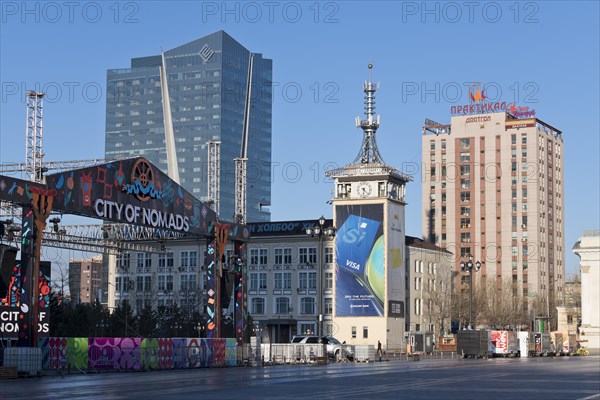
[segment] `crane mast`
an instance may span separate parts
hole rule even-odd
[[[248,75],[247,80],[245,104],[243,124],[243,130],[240,157],[234,159],[235,163],[235,210],[234,221],[241,223],[246,223],[247,205],[247,156],[250,110],[253,64],[254,56],[251,52],[249,58]]]

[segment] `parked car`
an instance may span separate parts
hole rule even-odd
[[[327,352],[328,358],[340,361],[344,356],[351,361],[354,359],[354,353],[352,346],[343,344],[333,337],[327,336],[320,338],[317,336],[293,336],[291,343],[296,344],[325,344]]]

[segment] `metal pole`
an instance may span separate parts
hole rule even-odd
[[[317,314],[318,334],[319,338],[323,336],[322,306],[323,288],[322,276],[323,264],[323,236],[324,232],[322,230],[323,228],[321,227],[321,233],[319,236],[319,266],[318,271],[319,275],[318,306]]]
[[[473,267],[469,268],[470,282],[470,292],[469,311],[469,326],[472,330],[473,329],[472,324],[472,279],[473,271],[472,273],[472,268]]]

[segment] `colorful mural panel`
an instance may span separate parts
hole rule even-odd
[[[159,368],[159,339],[153,338],[144,338],[141,342],[141,368],[151,370]]]
[[[44,369],[68,369],[72,371],[102,370],[109,371],[151,369],[172,369],[237,366],[236,338],[209,339],[205,338],[89,338],[75,338],[53,337],[40,339],[39,343],[44,359],[43,365]]]

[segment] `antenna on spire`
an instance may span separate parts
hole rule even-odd
[[[364,136],[361,149],[354,163],[364,164],[377,163],[382,163],[383,161],[377,147],[375,139],[375,134],[379,126],[380,119],[379,116],[375,116],[375,92],[379,89],[379,85],[372,82],[372,75],[373,63],[368,63],[369,75],[369,80],[364,82],[363,89],[365,96],[364,107],[366,119],[361,120],[360,117],[356,117],[356,126],[362,128]]]

